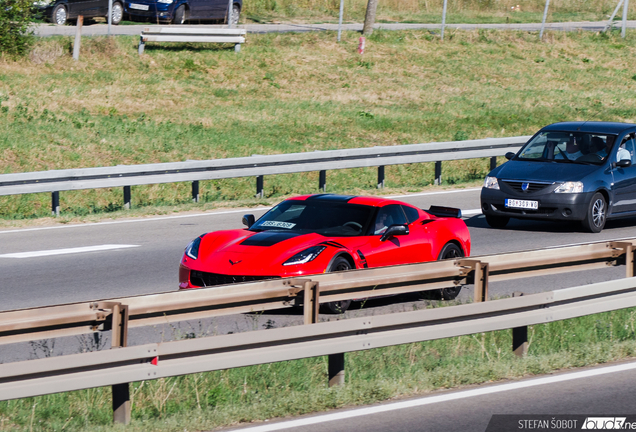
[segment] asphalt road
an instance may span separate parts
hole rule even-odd
[[[508,432],[518,430],[581,430],[584,422],[588,421],[588,429],[592,429],[589,418],[627,417],[625,422],[636,423],[636,409],[634,405],[636,394],[636,362],[580,369],[576,371],[547,375],[543,377],[469,387],[463,389],[447,391],[438,391],[424,397],[345,410],[339,410],[281,421],[273,421],[245,427],[228,429],[249,432],[287,431],[302,432],[416,432],[420,431],[437,432]],[[496,427],[494,422],[489,426],[493,415],[508,417]],[[538,421],[547,420],[547,427]]]
[[[205,232],[224,229],[241,228],[241,216],[246,213],[262,214],[266,208],[239,209],[88,224],[62,225],[0,231],[1,310],[7,310],[171,291],[178,288],[178,264],[184,248],[190,240]],[[505,230],[490,229],[479,211],[479,188],[470,189],[414,194],[398,198],[425,209],[434,204],[461,207],[472,236],[472,256],[501,253],[604,240],[633,237],[636,218],[607,223],[606,229],[599,234],[583,233],[577,225],[513,220]],[[532,283],[492,284],[489,295],[497,297],[507,295],[514,291],[534,292],[622,277],[625,268],[618,267],[602,271],[583,272],[568,276],[534,278]]]
[[[295,24],[286,23],[282,24],[245,24],[236,27],[246,29],[248,33],[297,32],[324,31],[338,31],[338,24]],[[542,23],[526,23],[524,24],[446,24],[446,30],[459,29],[463,30],[484,29],[516,30],[527,31],[539,31]],[[605,27],[606,21],[591,22],[546,23],[544,29],[558,31],[600,31]],[[51,24],[37,24],[34,29],[37,36],[48,36],[59,35],[74,36],[76,32],[76,27],[68,25],[64,26],[58,26]],[[394,30],[425,29],[438,32],[441,28],[441,24],[376,23],[373,29]],[[139,35],[144,28],[158,26],[149,24],[141,24],[137,25],[127,25],[111,26],[111,35]],[[82,34],[86,36],[108,35],[108,25],[101,23],[92,23],[83,25]],[[363,23],[354,23],[352,24],[343,24],[342,31],[362,32]],[[636,21],[627,21],[627,28],[636,28]],[[623,22],[617,21],[614,26],[620,26]],[[201,25],[193,24],[192,27],[201,27]]]

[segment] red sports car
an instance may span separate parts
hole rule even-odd
[[[399,201],[377,197],[346,196],[329,194],[316,194],[291,198],[281,202],[256,221],[253,215],[244,215],[243,222],[248,228],[212,232],[199,236],[186,247],[179,269],[179,289],[188,289],[282,277],[289,277],[344,270],[415,263],[468,256],[470,252],[470,235],[458,209],[435,207],[425,211]],[[334,313],[345,312],[351,301],[328,302],[325,306]],[[452,299],[459,293],[460,287],[444,289],[440,293],[444,299]]]

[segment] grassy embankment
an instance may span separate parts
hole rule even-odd
[[[635,324],[636,309],[620,311],[529,327],[529,356],[519,360],[511,353],[511,331],[500,331],[346,354],[346,385],[341,388],[327,388],[327,359],[323,357],[135,383],[131,386],[132,413],[133,421],[128,427],[112,426],[111,397],[110,388],[99,388],[0,403],[0,431],[26,430],[31,431],[178,431],[208,430],[220,426],[302,414],[348,406],[360,405],[384,400],[425,394],[434,390],[525,377],[564,369],[608,362],[636,356]]]
[[[636,106],[630,95],[636,86],[634,64],[634,34],[630,32],[625,41],[615,34],[575,33],[546,33],[544,42],[538,42],[536,33],[481,31],[450,31],[444,43],[427,31],[373,33],[364,56],[356,53],[358,34],[345,33],[341,44],[336,43],[334,33],[251,35],[240,55],[219,46],[181,45],[148,46],[147,55],[137,56],[135,37],[85,38],[79,63],[69,57],[71,38],[43,38],[27,60],[0,60],[0,173],[175,161],[387,145],[532,134],[542,125],[561,120],[598,120],[635,121]],[[201,182],[202,204],[190,204],[189,183],[133,187],[133,215],[231,205],[254,205],[254,178]],[[117,215],[122,203],[121,189],[61,193],[62,222],[95,214],[100,217]],[[50,215],[50,194],[0,197],[0,224],[7,226],[14,219],[41,218]],[[387,193],[422,190],[432,185],[433,164],[415,164],[387,167]],[[330,192],[377,193],[375,168],[327,172],[327,187]],[[318,172],[265,177],[266,203],[291,194],[316,192]],[[479,183],[489,168],[487,159],[444,163],[444,184]]]
[[[542,21],[546,0],[447,0],[447,23],[507,23],[538,22]],[[338,22],[340,0],[255,0],[245,4],[244,17],[247,22],[271,22],[282,21],[315,22]],[[378,3],[377,22],[396,22],[437,23],[441,22],[443,0],[386,0]],[[551,0],[547,18],[549,22],[577,21],[598,21],[608,19],[617,4],[617,0]],[[348,22],[363,22],[368,0],[344,0],[344,20]],[[630,18],[634,10],[633,4],[630,10]]]

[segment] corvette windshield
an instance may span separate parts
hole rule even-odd
[[[250,231],[263,231],[267,230],[292,231],[307,233],[314,232],[326,236],[358,236],[365,232],[375,209],[369,206],[311,200],[303,201],[289,200],[281,203],[262,216],[250,229]]]
[[[517,160],[532,161],[548,161],[560,163],[568,163],[591,164],[600,165],[606,160],[612,149],[616,136],[604,134],[576,132],[568,132],[548,131],[536,135],[521,151],[516,158]]]

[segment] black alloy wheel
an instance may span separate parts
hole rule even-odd
[[[57,25],[65,25],[67,22],[68,18],[67,11],[65,6],[61,4],[58,4],[53,10],[52,15],[51,15],[53,23]]]
[[[345,312],[349,307],[352,301],[353,300],[342,300],[322,304],[321,307],[325,312],[335,314],[341,314]],[[328,270],[328,272],[335,272],[346,271],[352,269],[351,265],[347,259],[341,256],[335,259]]]

